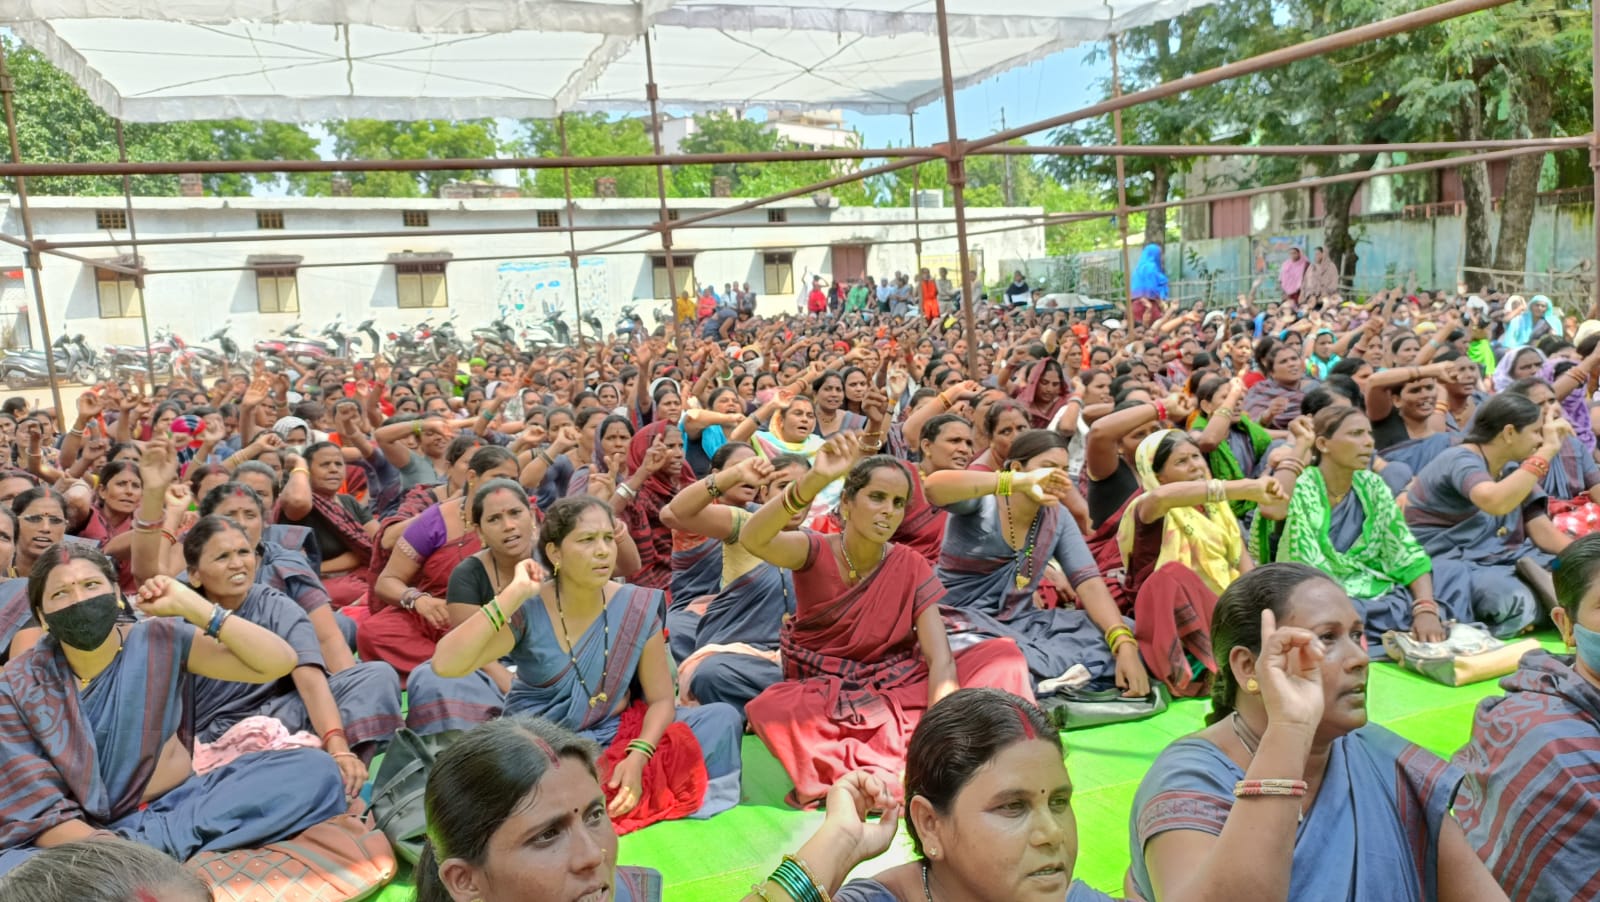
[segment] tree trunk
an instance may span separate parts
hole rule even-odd
[[[1505,272],[1518,272],[1528,269],[1527,251],[1536,202],[1539,178],[1545,154],[1518,156],[1510,160],[1502,203],[1499,237],[1494,256],[1493,268]],[[1526,89],[1519,92],[1526,105],[1527,125],[1530,137],[1545,137],[1551,133],[1552,87],[1542,79],[1532,78],[1525,81]],[[1506,275],[1496,277],[1509,291],[1521,288],[1523,277]]]
[[[1358,258],[1349,229],[1351,217],[1351,205],[1361,183],[1353,182],[1331,184],[1324,188],[1324,246],[1329,257],[1340,269],[1341,291],[1353,284]],[[1361,155],[1350,169],[1341,171],[1370,171],[1377,159],[1377,154]]]
[[[1480,162],[1458,167],[1464,202],[1464,226],[1463,269],[1459,278],[1466,283],[1470,291],[1481,291],[1492,285],[1494,280],[1481,270],[1489,268],[1493,253],[1490,231],[1492,201],[1487,164]],[[1481,107],[1478,92],[1472,91],[1460,101],[1456,117],[1463,141],[1481,140],[1483,136]]]
[[[1165,161],[1156,160],[1152,168],[1152,179],[1149,203],[1162,203],[1168,200],[1170,188],[1170,173],[1168,165]],[[1145,244],[1165,244],[1167,228],[1166,223],[1167,207],[1147,211],[1144,238]]]

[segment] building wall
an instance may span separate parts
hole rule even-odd
[[[340,314],[349,325],[373,317],[380,332],[453,315],[463,331],[502,318],[535,321],[556,308],[576,327],[570,270],[565,258],[521,259],[536,254],[565,254],[569,245],[563,232],[493,236],[440,236],[440,229],[533,228],[539,211],[565,211],[561,201],[532,199],[420,200],[345,198],[135,198],[135,224],[141,241],[202,236],[237,236],[224,244],[140,245],[139,254],[147,270],[242,267],[250,255],[299,255],[299,314],[260,314],[255,272],[246,270],[148,275],[143,294],[152,330],[169,326],[193,344],[227,322],[242,346],[300,319],[310,333]],[[821,208],[808,199],[777,204],[792,225],[770,228],[765,208],[732,215],[719,227],[675,232],[675,255],[694,255],[694,274],[699,283],[749,282],[758,293],[761,312],[793,310],[795,294],[765,291],[763,253],[792,253],[794,292],[801,290],[809,274],[831,274],[834,245],[865,245],[868,272],[882,276],[915,269],[913,210],[906,208]],[[595,312],[610,330],[622,305],[636,304],[648,323],[653,309],[668,309],[666,300],[655,300],[652,257],[660,254],[660,239],[652,235],[584,258],[578,282],[586,313]],[[112,343],[142,344],[139,318],[101,319],[93,267],[46,255],[42,279],[52,334],[82,332],[95,348]],[[122,208],[116,198],[33,197],[34,230],[41,239],[63,241],[117,239],[117,247],[73,250],[86,258],[104,259],[131,252],[127,231],[96,231],[95,210]],[[449,309],[400,309],[390,254],[452,253],[446,269]],[[579,200],[576,225],[625,227],[628,231],[577,233],[578,248],[603,244],[649,228],[658,216],[656,201],[641,199]],[[974,237],[973,250],[987,261],[1043,256],[1043,230],[1026,224],[1013,231]],[[922,210],[923,256],[956,255],[950,212]],[[0,279],[0,323],[32,304],[31,287],[23,280]],[[295,233],[401,231],[400,237],[296,241]],[[710,199],[673,202],[682,218],[740,202]],[[15,237],[22,234],[14,200],[0,201],[0,230]],[[282,212],[284,230],[257,230],[257,211]],[[21,251],[0,246],[0,272],[23,266]],[[428,211],[429,225],[415,230],[402,227],[402,212]],[[985,210],[985,215],[1038,216],[1042,210]],[[29,313],[34,345],[39,343],[36,314]]]

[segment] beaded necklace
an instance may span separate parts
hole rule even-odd
[[[1036,512],[1025,536],[1025,543],[1021,549],[1017,548],[1011,514],[1013,509],[1011,500],[1007,498],[1005,504],[1005,510],[1000,512],[1007,540],[1011,548],[1022,552],[1023,560],[1019,567],[1015,580],[1016,589],[1020,591],[1026,589],[1029,583],[1036,538],[1040,519]]]
[[[609,696],[604,690],[608,676],[610,651],[609,636],[609,624],[602,590],[602,607],[599,615],[603,630],[603,657],[602,672],[599,683],[601,690],[593,693],[585,680],[575,652],[575,646],[572,641],[565,620],[562,605],[559,578],[554,583],[554,595],[563,638],[567,645],[570,663],[583,691],[589,695],[588,705],[592,708],[598,705],[609,701]]]

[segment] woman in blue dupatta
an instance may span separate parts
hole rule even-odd
[[[202,742],[215,743],[238,722],[253,716],[269,716],[281,722],[291,732],[308,730],[323,739],[323,746],[338,764],[350,795],[356,797],[367,778],[366,764],[402,724],[400,713],[400,681],[392,666],[375,660],[360,663],[331,675],[322,660],[316,634],[301,608],[280,592],[257,582],[255,546],[237,523],[218,515],[202,518],[184,539],[188,581],[204,597],[242,619],[262,626],[293,646],[297,663],[288,680],[261,686],[207,679],[197,681],[194,688],[196,737]]]
[[[468,898],[484,902],[512,902],[605,899],[609,902],[661,902],[662,875],[650,869],[618,866],[618,834],[606,812],[606,801],[601,782],[601,752],[595,743],[549,721],[531,717],[503,718],[471,729],[440,754],[428,774],[424,800],[429,833],[417,869],[417,902],[452,902]],[[528,841],[549,835],[552,841]]]
[[[1521,395],[1501,393],[1482,405],[1462,444],[1441,452],[1418,473],[1409,489],[1405,520],[1416,538],[1433,558],[1463,562],[1471,567],[1472,614],[1500,638],[1517,635],[1532,626],[1542,614],[1534,589],[1525,580],[1535,580],[1539,590],[1550,595],[1548,561],[1572,540],[1555,529],[1546,512],[1546,498],[1540,486],[1571,429],[1562,418],[1547,418],[1538,405]]]
[[[157,576],[141,587],[136,604],[147,619],[127,626],[116,623],[120,608],[114,565],[99,551],[61,543],[43,553],[29,579],[29,605],[34,617],[48,627],[49,635],[0,672],[0,758],[0,874],[37,851],[108,831],[185,860],[200,852],[252,848],[285,839],[347,810],[338,767],[319,749],[252,754],[199,777],[192,771],[193,711],[188,696],[194,676],[263,684],[285,677],[294,666],[294,651],[279,637],[202,599],[172,579]]]
[[[1523,310],[1523,300],[1519,295],[1509,298],[1506,305],[1509,318],[1500,343],[1505,350],[1512,350],[1533,344],[1547,335],[1563,337],[1564,329],[1560,316],[1554,310],[1548,298],[1542,295],[1534,295]]]
[[[1130,817],[1131,883],[1146,902],[1175,898],[1221,898],[1331,902],[1383,899],[1387,902],[1490,902],[1507,898],[1474,852],[1449,809],[1463,775],[1457,768],[1367,719],[1367,662],[1361,618],[1342,589],[1321,571],[1303,564],[1277,563],[1260,567],[1234,581],[1219,599],[1212,628],[1215,658],[1223,665],[1213,686],[1213,710],[1204,729],[1169,745],[1158,757],[1140,784]]]
[[[783,620],[796,611],[792,572],[763,561],[739,544],[740,534],[756,508],[751,502],[764,502],[780,494],[809,469],[808,462],[796,455],[781,455],[773,462],[750,454],[716,469],[707,480],[698,481],[680,492],[663,512],[663,522],[704,535],[720,545],[719,591],[704,604],[690,653],[679,659],[680,700],[687,705],[721,701],[742,710],[749,701],[784,677],[777,652]],[[795,515],[787,528],[797,529],[802,515]]]
[[[944,544],[935,573],[948,592],[944,609],[953,650],[984,639],[1011,638],[1026,656],[1037,692],[1043,697],[1054,693],[1054,685],[1089,685],[1092,689],[1122,688],[1129,697],[1143,697],[1149,693],[1149,674],[1073,518],[1059,500],[1068,490],[1066,437],[1050,430],[1026,431],[1010,445],[1001,473],[944,470],[925,477],[924,488],[930,503],[948,510]],[[1039,608],[1034,602],[1054,563],[1082,607]],[[1120,628],[1129,634],[1126,643],[1114,631]]]
[[[489,571],[478,556],[464,561],[451,581],[451,603],[470,598],[482,606],[441,640],[432,661],[413,672],[409,686],[411,724],[419,733],[468,728],[471,709],[444,704],[463,682],[465,698],[490,717],[504,714],[541,716],[606,745],[606,782],[611,814],[627,831],[656,821],[687,816],[704,819],[734,806],[739,799],[742,717],[727,704],[678,709],[661,624],[662,592],[609,582],[619,561],[616,521],[605,502],[588,496],[561,500],[549,509],[536,546],[552,577],[543,580],[540,565],[525,558],[505,573],[491,550]],[[490,548],[532,539],[532,520],[524,491],[515,483],[499,479],[486,484],[473,498],[473,517]],[[483,668],[504,658],[516,666],[508,691],[496,704],[485,693]],[[636,698],[630,690],[636,679],[643,693]]]
[[[1538,650],[1522,657],[1517,671],[1500,682],[1506,694],[1482,700],[1475,713],[1471,739],[1451,760],[1466,772],[1454,807],[1469,840],[1511,899],[1524,902],[1600,898],[1600,833],[1593,828],[1600,816],[1600,793],[1593,784],[1593,773],[1600,764],[1600,536],[1591,535],[1573,542],[1559,557],[1554,580],[1558,605],[1551,612],[1569,654],[1557,655]]]

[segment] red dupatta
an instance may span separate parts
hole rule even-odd
[[[1043,375],[1049,368],[1050,358],[1038,362],[1033,368],[1027,383],[1017,396],[1017,400],[1022,404],[1030,419],[1030,427],[1038,429],[1048,428],[1050,422],[1067,401],[1067,387],[1064,381],[1057,399],[1042,411],[1036,405],[1036,397]]]
[[[700,744],[688,726],[680,722],[670,724],[659,741],[655,755],[645,764],[642,776],[640,801],[631,811],[613,819],[612,823],[619,836],[658,822],[686,817],[700,809],[709,785],[709,778]],[[640,737],[648,706],[643,700],[638,700],[620,714],[618,732],[600,759],[601,782],[603,786],[628,753],[628,743]],[[605,788],[608,803],[619,790]]]
[[[625,509],[624,516],[639,551],[642,567],[631,581],[638,585],[670,591],[670,563],[673,550],[672,530],[665,528],[659,520],[659,513],[671,500],[679,489],[692,483],[696,477],[686,462],[679,465],[677,488],[669,480],[666,468],[651,474],[642,485],[636,498]],[[626,466],[628,473],[635,473],[643,464],[653,442],[668,429],[675,429],[677,425],[658,421],[639,430],[630,441]]]

